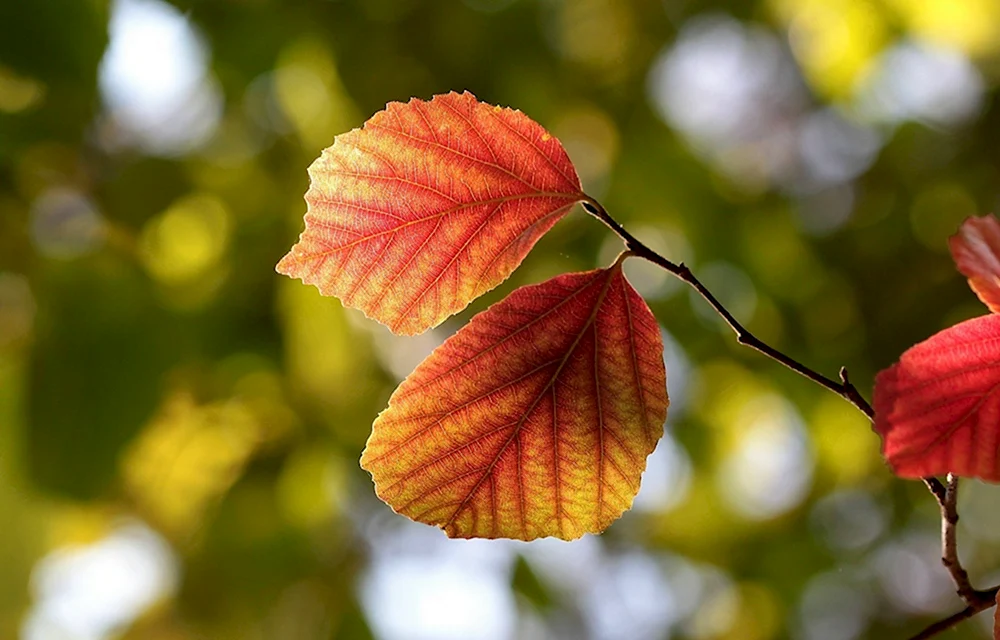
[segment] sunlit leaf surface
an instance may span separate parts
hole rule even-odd
[[[964,221],[957,234],[949,239],[949,245],[954,259],[961,273],[967,277],[972,288],[983,302],[995,313],[1000,312],[1000,222],[993,215],[982,217],[971,217]]]
[[[307,195],[306,227],[298,242],[278,265],[278,271],[317,286],[324,295],[333,295],[401,334],[416,334],[435,326],[508,277],[538,239],[582,197],[578,176],[561,144],[522,112],[479,103],[471,93],[451,93],[426,101],[414,99],[407,103],[392,103],[365,123],[364,127],[339,136],[309,169],[312,182]]]
[[[874,393],[875,429],[883,439],[883,453],[895,472],[902,477],[917,478],[951,473],[995,482],[1000,481],[1000,392],[1000,316],[989,315],[966,321],[943,331],[906,351],[898,363],[878,375]]]
[[[648,455],[662,435],[667,405],[662,341],[656,321],[642,298],[627,282],[618,263],[610,269],[563,275],[537,285],[522,288],[481,314],[431,354],[399,388],[375,423],[361,465],[372,473],[378,495],[401,514],[443,528],[449,536],[530,539],[549,536],[572,540],[588,532],[600,532],[632,505]]]
[[[1000,592],[998,592],[997,599],[997,607],[994,611],[994,630],[993,634],[994,640],[1000,640]]]
[[[997,599],[997,607],[994,611],[994,630],[993,634],[994,640],[1000,640],[1000,592],[998,592]]]

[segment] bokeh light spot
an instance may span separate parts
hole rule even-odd
[[[221,116],[222,98],[220,90],[208,74],[208,49],[188,19],[170,4],[156,0],[117,0],[113,3],[110,27],[110,42],[100,68],[100,85],[108,112],[125,137],[126,144],[133,140],[150,153],[168,155],[185,153],[204,143],[211,135]]]
[[[205,275],[218,265],[227,247],[231,224],[229,211],[219,198],[206,194],[192,194],[177,201],[162,214],[148,222],[143,230],[140,247],[143,260],[152,275],[165,284],[174,285],[189,283]]]
[[[32,237],[39,251],[48,258],[67,259],[77,258],[93,252],[101,247],[105,238],[105,223],[93,202],[82,194],[74,190],[63,187],[54,187],[43,192],[33,203],[31,213],[31,227]]]
[[[58,549],[41,560],[33,572],[32,585],[36,602],[23,623],[21,636],[25,640],[51,640],[58,638],[93,640],[109,637],[122,631],[151,605],[170,594],[176,587],[178,576],[177,560],[167,543],[156,533],[141,523],[129,523],[121,526],[104,539],[91,545]]]

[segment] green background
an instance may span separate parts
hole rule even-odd
[[[334,139],[392,101],[467,89],[486,102],[519,107],[564,142],[589,192],[629,229],[671,259],[686,261],[758,337],[832,377],[845,364],[861,391],[907,347],[960,320],[986,312],[951,265],[946,242],[963,218],[995,211],[1000,193],[1000,0],[771,0],[744,2],[645,0],[129,0],[5,0],[0,12],[0,637],[49,638],[668,638],[903,638],[962,607],[939,563],[937,506],[921,484],[894,479],[880,460],[878,439],[851,405],[746,349],[680,284],[634,264],[627,267],[668,336],[669,434],[652,460],[635,507],[603,535],[569,543],[463,542],[394,515],[376,497],[357,461],[373,420],[402,376],[469,317],[520,285],[609,263],[619,249],[616,238],[578,208],[542,240],[510,280],[429,335],[402,339],[273,269],[301,231],[308,164]],[[961,498],[960,551],[978,587],[1000,582],[1000,491],[969,481]],[[988,638],[989,613],[946,637]]]

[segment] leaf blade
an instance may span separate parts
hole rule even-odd
[[[1000,592],[998,592],[996,600],[997,601],[997,605],[994,611],[994,627],[993,634],[994,640],[1000,640]]]
[[[367,121],[363,128],[343,134],[311,165],[305,228],[299,240],[277,266],[278,272],[317,286],[324,295],[333,295],[400,334],[418,334],[436,325],[506,279],[542,235],[584,197],[573,165],[559,142],[521,112],[480,103],[468,93],[437,95],[432,100],[390,104]]]
[[[1000,313],[1000,221],[993,215],[981,217],[969,217],[961,225],[958,232],[949,239],[949,247],[959,271],[968,278],[970,286],[984,304],[994,313]]]
[[[378,495],[396,511],[415,520],[442,527],[449,536],[530,539],[551,535],[569,540],[605,528],[631,506],[647,457],[661,437],[668,403],[659,329],[647,306],[616,265],[610,269],[561,276],[540,284],[522,288],[481,314],[431,354],[395,392],[386,410],[377,418],[360,464],[372,474]]]
[[[1000,316],[991,314],[966,321],[944,330],[906,351],[895,365],[879,373],[876,378],[874,398],[876,431],[882,437],[883,455],[898,476],[909,478],[918,478],[952,473],[966,477],[977,477],[990,482],[1000,482],[1000,461],[997,454],[1000,441]]]

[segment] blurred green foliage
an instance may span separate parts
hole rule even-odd
[[[467,88],[484,101],[519,107],[564,141],[587,187],[623,223],[669,257],[687,261],[759,337],[829,375],[845,364],[862,390],[908,346],[955,321],[983,312],[947,256],[946,238],[966,215],[990,213],[1000,201],[1000,3],[996,0],[761,0],[750,2],[639,0],[124,0],[0,2],[0,514],[0,637],[51,638],[721,638],[901,638],[961,607],[936,559],[937,513],[921,485],[894,479],[878,458],[878,438],[848,404],[739,346],[702,303],[655,271],[632,271],[670,337],[671,436],[661,446],[635,509],[600,538],[564,544],[465,543],[403,521],[378,502],[357,461],[373,420],[398,381],[449,332],[517,286],[602,263],[617,250],[607,231],[578,211],[543,239],[513,279],[431,334],[402,340],[272,269],[301,229],[307,166],[327,144],[388,102]],[[1000,569],[998,490],[969,482],[963,500],[962,554],[978,585],[997,581]],[[974,620],[949,637],[988,637]]]

